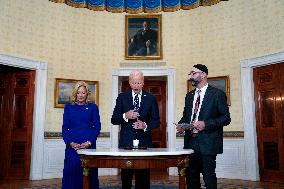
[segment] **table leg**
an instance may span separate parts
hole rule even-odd
[[[186,187],[185,188],[186,183],[185,181],[186,171],[186,167],[188,167],[188,159],[189,161],[188,157],[184,159],[179,162],[177,166],[178,167],[179,181],[179,189],[185,189]]]
[[[181,174],[181,172],[185,171],[183,170],[179,170],[179,189],[185,189],[186,187],[185,186],[186,184],[185,179],[185,175]]]
[[[89,168],[85,168],[84,166],[83,171],[83,189],[90,189],[90,179],[89,172]]]

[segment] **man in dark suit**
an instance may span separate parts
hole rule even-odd
[[[158,33],[156,30],[152,29],[151,30],[150,22],[147,20],[143,22],[143,29],[138,30],[136,34],[131,38],[129,43],[128,52],[129,56],[143,56],[156,55],[157,51],[157,47]]]
[[[136,70],[132,71],[129,77],[129,83],[132,90],[119,94],[116,101],[116,105],[113,111],[111,122],[114,125],[120,125],[119,148],[133,147],[133,140],[138,138],[139,142],[139,147],[152,147],[151,130],[160,126],[160,122],[159,113],[157,102],[155,97],[151,94],[142,90],[144,83],[144,77],[141,71]],[[150,189],[150,170],[148,169],[132,170],[134,169],[121,169],[122,189],[131,189],[132,183],[132,178],[135,171],[135,189]]]
[[[217,189],[217,180],[215,171],[216,165],[216,155],[223,153],[223,127],[230,124],[231,120],[225,93],[222,91],[209,85],[207,81],[208,70],[206,66],[201,64],[197,64],[192,67],[189,77],[195,89],[186,94],[183,115],[179,123],[188,123],[192,127],[186,129],[177,125],[177,130],[181,133],[185,132],[184,139],[184,149],[193,149],[194,153],[189,160],[189,166],[186,171],[186,178],[187,188],[192,189],[201,189],[200,178],[200,173],[202,173],[206,188],[207,189]]]

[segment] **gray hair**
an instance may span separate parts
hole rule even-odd
[[[142,71],[138,70],[134,70],[130,73],[129,78],[129,80],[135,76],[141,76],[143,79],[144,81],[144,76]]]

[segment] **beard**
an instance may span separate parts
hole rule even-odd
[[[196,87],[200,82],[199,80],[191,78],[190,80],[192,85],[192,86]]]

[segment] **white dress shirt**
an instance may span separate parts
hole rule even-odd
[[[208,83],[200,89],[196,88],[193,102],[192,109],[191,119],[189,120],[192,120],[194,112],[195,107],[195,103],[197,99],[198,96],[198,92],[196,91],[200,90],[200,102],[197,113],[196,112],[196,116],[195,121],[198,121],[199,113],[202,106],[202,104],[204,97],[206,91],[208,87]]]

